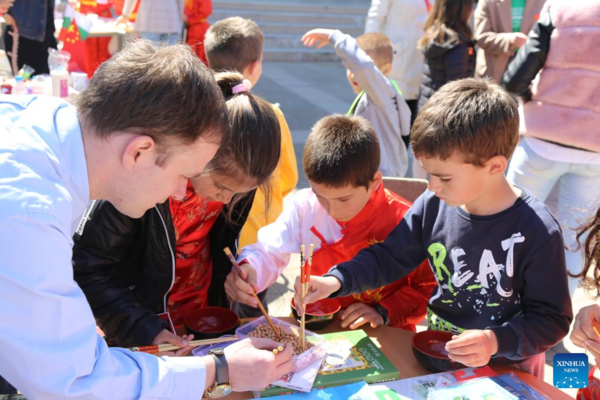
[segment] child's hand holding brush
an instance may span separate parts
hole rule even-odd
[[[596,363],[600,362],[600,305],[596,304],[592,304],[592,305],[582,308],[576,316],[573,329],[570,338],[573,343],[579,347],[585,348],[596,360]]]

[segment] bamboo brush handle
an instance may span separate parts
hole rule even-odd
[[[161,344],[159,345],[154,345],[134,347],[130,348],[131,351],[136,352],[144,352],[153,354],[166,351],[178,350],[182,348],[176,345],[168,344]],[[233,341],[238,339],[237,334],[232,337],[198,340],[189,342],[188,346],[193,348],[205,345],[207,345],[228,342]]]

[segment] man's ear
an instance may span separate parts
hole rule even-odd
[[[369,186],[370,190],[374,191],[378,189],[380,186],[382,182],[382,178],[383,178],[381,171],[378,170],[374,175]]]
[[[151,137],[144,135],[131,135],[129,140],[125,144],[122,156],[122,164],[125,169],[130,170],[132,169],[141,162],[145,161],[149,157],[153,157],[154,150],[156,145],[154,141]]]
[[[491,175],[504,174],[506,170],[508,165],[508,161],[505,157],[501,155],[497,155],[489,159],[486,163],[486,167]]]

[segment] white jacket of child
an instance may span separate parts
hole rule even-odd
[[[423,54],[417,47],[419,39],[423,36],[425,23],[428,15],[426,0],[372,0],[371,6],[368,12],[365,25],[365,33],[376,32],[386,34],[393,44],[394,56],[392,67],[389,77],[397,82],[406,100],[413,100],[418,98],[423,66]],[[432,6],[434,1],[430,0]]]
[[[311,243],[315,245],[315,253],[320,247],[321,240],[310,231],[313,226],[323,237],[327,243],[335,243],[343,237],[342,228],[327,212],[319,203],[312,189],[302,189],[294,197],[291,203],[285,207],[283,212],[276,221],[260,229],[258,233],[257,243],[243,248],[238,258],[239,263],[244,259],[253,266],[257,273],[257,285],[260,292],[274,283],[289,263],[291,254],[300,252],[300,246],[305,244],[307,252]]]
[[[371,123],[378,137],[381,153],[380,169],[384,176],[397,177],[403,177],[407,171],[408,155],[406,146],[402,140],[402,136],[408,136],[410,132],[410,122],[411,112],[403,96],[397,91],[389,80],[375,65],[373,61],[358,45],[354,38],[336,30],[329,36],[329,44],[333,46],[337,54],[346,68],[353,72],[355,80],[365,92],[356,105],[353,115],[363,117]]]

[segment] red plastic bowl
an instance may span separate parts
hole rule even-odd
[[[184,324],[189,335],[193,334],[196,339],[213,338],[228,334],[232,334],[235,330],[239,322],[239,317],[232,311],[226,308],[216,307],[205,307],[193,311],[186,315],[184,319]]]
[[[442,372],[463,367],[460,363],[450,360],[448,354],[445,348],[446,343],[452,339],[453,334],[448,332],[428,330],[420,332],[414,335],[412,339],[412,345],[413,353],[419,362],[427,369],[432,372]]]
[[[310,304],[306,305],[306,326],[312,330],[319,330],[324,328],[337,319],[341,309],[341,305],[338,299],[334,299],[326,298]],[[292,312],[295,318],[299,321],[300,319],[296,309],[293,297],[291,301]]]

